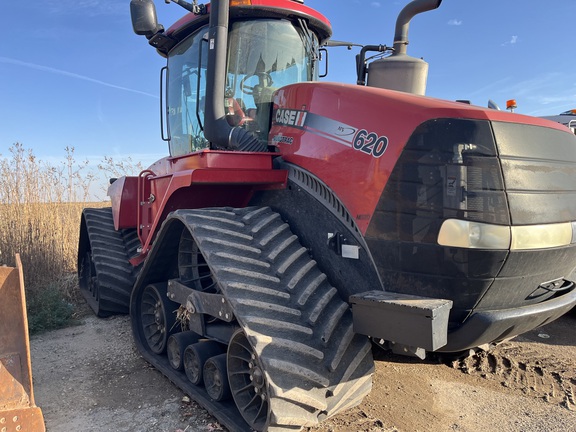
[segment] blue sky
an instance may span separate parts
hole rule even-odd
[[[0,48],[0,154],[6,155],[11,144],[19,142],[45,160],[64,158],[64,147],[74,147],[77,159],[100,160],[104,155],[120,158],[130,155],[134,161],[142,160],[145,166],[167,154],[167,146],[159,137],[159,73],[164,61],[145,40],[132,32],[129,14],[129,0],[43,0],[38,2],[24,1],[7,1],[2,5],[4,36]],[[445,99],[469,99],[475,104],[485,106],[490,98],[504,108],[508,99],[516,99],[519,113],[534,115],[552,115],[576,107],[576,78],[572,39],[576,3],[572,0],[444,0],[439,9],[415,17],[410,28],[408,54],[430,62],[427,95]],[[325,14],[333,22],[334,39],[366,44],[392,44],[396,15],[408,1],[386,0],[307,0],[306,4]],[[354,51],[338,48],[330,51],[330,81],[355,82]],[[180,6],[157,0],[156,5],[160,22],[167,27],[186,12]]]

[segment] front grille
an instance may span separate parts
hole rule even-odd
[[[513,225],[528,225],[572,221],[576,220],[576,137],[570,133],[542,127],[511,123],[496,122],[492,124],[498,146],[504,177],[504,182],[510,205],[511,221]]]
[[[517,251],[472,249],[440,246],[437,241],[440,228],[446,219],[457,219],[504,226],[543,224],[576,220],[576,136],[558,130],[529,125],[464,119],[434,119],[421,124],[413,133],[398,161],[381,196],[366,235],[367,241],[387,290],[409,294],[452,299],[454,303],[451,320],[461,321],[474,309],[498,309],[516,307],[544,300],[555,294],[534,298],[529,296],[543,282],[567,276],[576,265],[576,245],[550,250]]]

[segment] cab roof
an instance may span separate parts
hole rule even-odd
[[[311,30],[317,33],[320,43],[330,38],[332,31],[330,22],[327,18],[315,10],[304,5],[303,2],[296,0],[230,0],[230,19],[236,19],[259,18],[301,18],[306,19]],[[206,14],[200,15],[196,15],[192,13],[187,14],[169,27],[165,34],[168,37],[179,41],[198,28],[208,23],[209,19],[210,4],[206,4]]]

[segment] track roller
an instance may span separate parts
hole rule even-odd
[[[225,347],[219,343],[208,340],[189,345],[185,350],[184,355],[184,368],[187,378],[195,385],[201,385],[203,382],[203,376],[204,366],[207,360],[212,357],[220,354],[225,351]]]
[[[228,354],[224,353],[208,359],[204,365],[203,372],[205,388],[209,396],[216,401],[223,401],[229,399],[231,395],[230,385],[228,380],[226,363]]]
[[[170,365],[176,370],[184,370],[184,353],[187,346],[199,342],[200,336],[194,332],[190,331],[175,333],[168,338],[167,345],[167,354]]]

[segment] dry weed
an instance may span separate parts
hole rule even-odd
[[[25,281],[29,297],[33,297],[39,290],[56,289],[64,302],[73,302],[77,297],[76,261],[81,213],[84,207],[101,207],[110,205],[109,202],[89,202],[92,183],[104,174],[108,174],[113,168],[117,171],[127,166],[134,170],[140,167],[130,161],[126,163],[116,162],[111,158],[106,158],[99,165],[96,173],[88,167],[88,162],[77,163],[74,157],[74,149],[67,147],[65,160],[59,165],[52,165],[37,159],[32,151],[18,143],[9,148],[10,155],[0,155],[0,264],[15,266],[14,258],[16,253],[20,254],[23,266]]]

